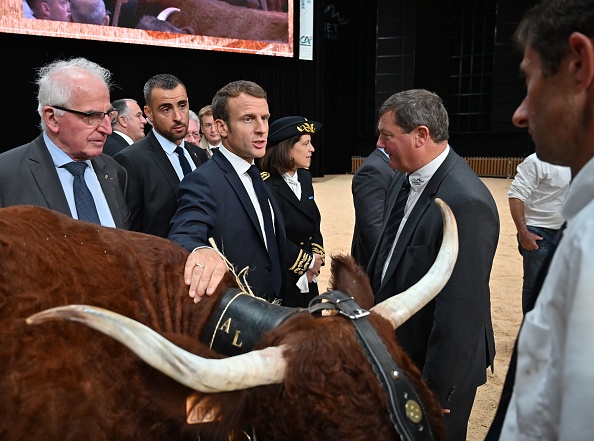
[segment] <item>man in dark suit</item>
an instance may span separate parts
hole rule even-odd
[[[389,165],[389,157],[383,148],[378,147],[365,159],[354,175],[352,182],[352,191],[355,213],[355,224],[351,250],[351,254],[358,264],[366,268],[381,231],[385,216],[385,205],[386,195],[396,173]]]
[[[112,122],[112,134],[108,136],[103,149],[104,153],[112,157],[123,149],[145,137],[144,127],[147,122],[137,102],[132,99],[126,98],[117,100],[112,103],[112,107],[118,111],[118,115]]]
[[[254,158],[261,158],[265,153],[267,141],[269,112],[265,91],[255,83],[247,81],[237,81],[228,84],[216,93],[212,105],[217,129],[223,139],[223,147],[214,153],[213,158],[183,180],[178,189],[179,207],[172,220],[172,226],[169,238],[191,252],[187,261],[184,274],[186,282],[190,287],[190,294],[197,302],[205,294],[210,295],[228,270],[226,264],[216,251],[209,247],[209,238],[213,239],[217,247],[235,267],[239,271],[248,266],[247,281],[255,294],[268,300],[282,298],[286,281],[286,240],[282,215],[272,195],[263,182],[254,164]],[[275,231],[269,235],[266,220],[272,216]],[[268,200],[260,205],[258,187]]]
[[[153,128],[145,138],[126,148],[114,156],[115,160],[125,167],[128,173],[129,181],[126,197],[132,216],[130,228],[132,230],[167,238],[169,232],[171,219],[177,208],[177,187],[186,174],[195,169],[207,160],[205,153],[198,147],[184,141],[188,127],[189,113],[189,104],[185,86],[177,77],[167,74],[158,74],[149,79],[144,87],[145,104],[144,113]]]
[[[396,332],[398,341],[420,370],[429,387],[437,394],[443,408],[449,411],[445,416],[447,440],[465,440],[468,420],[478,385],[486,383],[486,368],[493,363],[495,351],[490,309],[489,278],[499,234],[499,218],[495,203],[489,191],[463,159],[448,146],[448,117],[440,97],[426,90],[410,90],[392,95],[380,108],[378,147],[384,148],[390,157],[390,166],[399,172],[390,189],[387,201],[388,219],[367,268],[377,303],[405,290],[414,284],[428,271],[438,253],[442,234],[441,217],[434,198],[441,198],[450,206],[456,218],[459,232],[459,255],[450,280],[436,298],[400,327]]]
[[[41,119],[42,134],[31,142],[3,153],[0,157],[0,207],[16,205],[35,205],[52,209],[77,219],[85,217],[79,216],[75,185],[77,178],[66,168],[71,165],[81,166],[83,184],[90,197],[97,218],[93,221],[110,227],[129,228],[130,217],[124,194],[127,182],[126,171],[116,161],[101,152],[106,138],[111,132],[110,120],[118,114],[111,107],[109,92],[110,72],[97,64],[83,58],[59,60],[43,67],[39,72],[37,83],[39,87],[38,109]]]

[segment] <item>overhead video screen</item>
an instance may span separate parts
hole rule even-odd
[[[0,5],[0,32],[56,37],[196,49],[247,53],[289,57],[293,57],[293,2],[287,0],[64,0],[1,0]]]

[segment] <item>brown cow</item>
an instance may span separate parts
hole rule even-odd
[[[221,360],[199,359],[193,373],[178,375],[179,383],[143,363],[139,358],[115,340],[84,326],[62,322],[27,327],[25,319],[34,313],[59,305],[87,304],[111,310],[149,326],[175,344],[208,359],[223,359],[197,340],[221,293],[234,283],[229,276],[213,296],[195,305],[188,296],[182,273],[188,252],[170,242],[153,236],[107,228],[75,220],[43,208],[20,206],[0,209],[0,439],[5,440],[196,440],[200,431],[213,439],[226,439],[231,430],[254,426],[260,440],[390,440],[399,439],[386,409],[386,396],[355,338],[353,324],[342,316],[321,317],[299,311],[277,328],[265,334],[258,350]],[[436,440],[443,437],[439,405],[420,379],[420,374],[395,342],[394,327],[407,317],[396,317],[410,297],[407,290],[399,307],[393,303],[376,305],[369,319],[396,361],[411,378],[423,402]],[[359,296],[361,305],[369,308],[370,289],[364,274],[348,257],[337,257],[332,264],[334,288]],[[208,407],[219,411],[217,423],[186,424],[186,399],[195,390],[201,391]],[[437,292],[449,277],[456,252],[444,251],[453,239],[444,234],[444,245],[434,268],[444,259],[449,260],[447,273],[437,282],[427,276],[409,291],[424,291],[429,284]],[[148,360],[155,366],[169,373],[171,364],[177,365],[182,358],[166,355],[164,361]],[[252,367],[262,362],[265,354],[268,372]],[[119,325],[110,331],[118,339]],[[413,305],[409,315],[423,305]],[[122,338],[132,344],[132,336]]]

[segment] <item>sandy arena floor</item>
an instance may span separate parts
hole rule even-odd
[[[495,373],[488,372],[488,382],[478,389],[477,396],[469,424],[468,441],[482,441],[487,433],[496,409],[513,347],[522,316],[521,305],[522,261],[517,249],[514,224],[509,213],[507,193],[512,180],[495,178],[484,178],[483,180],[493,195],[499,211],[501,228],[498,247],[491,275],[491,292],[492,314],[496,343]],[[327,257],[333,254],[349,254],[354,224],[354,214],[351,190],[352,174],[330,175],[314,179],[314,187],[316,200],[322,215],[322,230]],[[329,274],[326,266],[320,276],[320,290],[326,290]]]

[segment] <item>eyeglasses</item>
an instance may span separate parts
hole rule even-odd
[[[201,135],[200,132],[190,132],[192,133],[187,133],[187,136],[191,137],[195,139],[200,139]]]
[[[95,111],[91,112],[85,112],[74,110],[67,108],[59,106],[50,106],[57,109],[79,115],[79,116],[83,116],[88,118],[88,125],[99,126],[103,121],[106,115],[108,116],[110,123],[117,117],[119,113],[118,110],[112,108],[106,112],[99,112]]]

